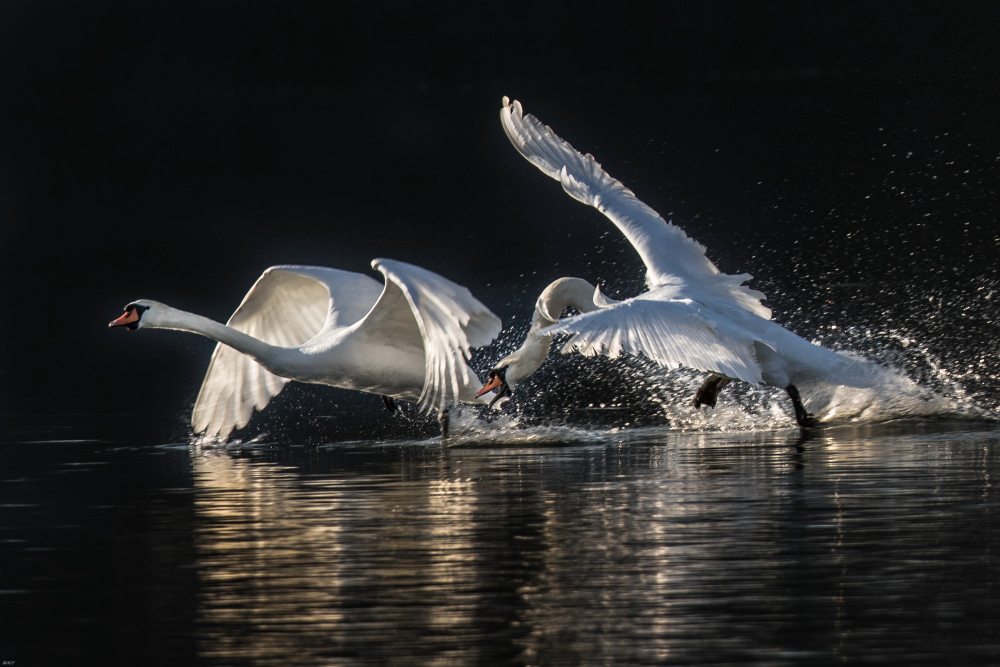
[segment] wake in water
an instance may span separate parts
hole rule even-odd
[[[846,286],[835,294],[813,289],[814,301],[804,297],[791,317],[813,331],[814,342],[878,363],[877,383],[868,391],[829,386],[799,387],[818,418],[827,422],[873,422],[904,418],[975,419],[1000,420],[1000,349],[993,342],[997,334],[995,321],[1000,314],[1000,289],[995,278],[978,276],[973,279],[948,281],[940,279],[889,284]],[[809,326],[809,319],[823,321],[821,326]],[[830,312],[849,304],[849,309]]]

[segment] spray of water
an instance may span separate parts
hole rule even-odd
[[[909,297],[910,292],[883,291],[867,299],[873,322],[859,316],[860,323],[850,326],[818,308],[809,315],[825,322],[815,328],[801,322],[803,309],[790,317],[815,342],[873,363],[876,380],[871,388],[860,389],[817,382],[798,385],[806,406],[825,425],[877,423],[903,419],[998,420],[1000,369],[996,355],[988,354],[988,346],[968,342],[992,339],[991,291],[976,290],[951,294]],[[516,390],[505,420],[494,422],[508,429],[543,429],[555,426],[585,430],[659,426],[688,431],[750,431],[796,427],[790,402],[783,389],[757,388],[734,382],[723,391],[715,408],[694,408],[693,396],[706,374],[689,369],[663,370],[642,359],[589,359],[574,355],[553,355],[539,372]],[[972,328],[969,313],[975,313],[980,327]]]

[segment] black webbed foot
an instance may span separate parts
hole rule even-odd
[[[392,397],[385,395],[381,395],[382,400],[384,405],[389,412],[393,413],[398,411],[398,407]]]
[[[796,420],[800,427],[809,428],[818,426],[819,422],[814,416],[807,411],[803,404],[797,388],[794,385],[790,384],[785,388],[792,401]]]
[[[707,405],[713,408],[716,406],[718,395],[722,388],[729,384],[732,380],[716,374],[711,374],[702,384],[696,393],[694,400],[694,406],[697,410],[702,405]]]

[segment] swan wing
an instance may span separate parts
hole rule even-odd
[[[416,346],[424,350],[424,383],[418,402],[424,410],[440,410],[459,400],[462,388],[472,385],[479,388],[478,379],[468,366],[472,348],[490,344],[501,331],[501,320],[465,288],[429,270],[396,260],[376,259],[371,265],[386,276],[385,290],[363,324],[372,340],[384,336],[385,343],[395,347]]]
[[[251,288],[227,324],[240,331],[272,345],[290,347],[302,345],[326,327],[351,324],[362,318],[371,308],[381,291],[380,283],[367,275],[322,267],[292,266],[275,266],[266,270]],[[195,432],[224,439],[235,429],[245,426],[255,410],[262,410],[290,380],[273,374],[249,357],[221,343],[216,346],[193,410],[192,423]]]
[[[622,354],[643,355],[662,366],[670,368],[685,366],[708,372],[713,372],[755,384],[762,384],[762,374],[754,350],[754,339],[746,333],[722,320],[716,321],[695,302],[688,300],[662,300],[635,298],[619,302],[592,312],[566,318],[542,330],[543,334],[572,334],[562,349],[564,353],[576,350],[587,356],[602,354],[615,359]]]
[[[559,181],[570,196],[599,210],[615,224],[638,252],[647,269],[647,287],[684,284],[713,296],[726,298],[736,305],[767,319],[771,311],[760,303],[765,294],[742,285],[752,277],[748,274],[730,275],[721,273],[705,254],[705,247],[691,238],[681,229],[666,221],[655,211],[636,197],[632,191],[605,172],[592,155],[580,153],[534,116],[524,114],[521,104],[504,97],[501,112],[501,121],[509,139],[521,154],[544,173]]]

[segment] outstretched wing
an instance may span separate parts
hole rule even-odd
[[[479,380],[467,365],[473,347],[489,345],[501,331],[501,320],[465,288],[433,272],[404,262],[386,259],[375,259],[371,265],[386,276],[385,292],[366,319],[365,326],[374,337],[384,331],[392,346],[417,345],[423,347],[425,367],[424,383],[419,399],[422,408],[439,410],[459,400],[463,387],[480,388]]]
[[[665,300],[644,299],[640,297],[616,303],[592,312],[570,317],[542,330],[543,334],[569,333],[573,335],[563,347],[564,353],[577,349],[586,356],[605,355],[614,359],[622,354],[643,355],[665,367],[672,368],[684,366],[708,372],[713,372],[755,384],[762,384],[761,370],[754,351],[754,339],[736,327],[716,322],[695,302],[687,300]]]
[[[596,208],[610,219],[627,238],[639,254],[647,269],[646,283],[649,288],[666,285],[687,285],[701,293],[723,298],[739,307],[769,319],[771,311],[760,303],[765,294],[742,285],[752,276],[722,274],[705,255],[705,247],[687,236],[683,230],[666,221],[651,208],[635,197],[632,191],[606,173],[592,155],[580,153],[532,115],[524,115],[520,103],[504,97],[501,118],[503,126],[511,142],[524,157],[546,174],[562,183],[564,190],[577,200]]]
[[[346,325],[361,319],[372,307],[382,290],[379,282],[366,275],[322,267],[276,266],[266,270],[249,291],[227,325],[272,345],[287,347],[302,345],[327,326]],[[245,426],[255,410],[262,410],[289,380],[271,373],[250,357],[220,343],[215,349],[193,410],[192,423],[195,432],[224,439],[235,429]]]

